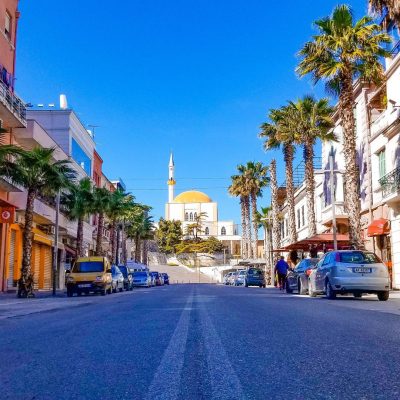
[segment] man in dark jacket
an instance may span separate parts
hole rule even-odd
[[[281,290],[285,289],[287,270],[288,272],[289,267],[288,263],[285,261],[283,256],[281,256],[279,261],[276,263],[275,268],[275,272],[278,276],[278,282],[280,289]]]

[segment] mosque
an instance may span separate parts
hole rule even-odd
[[[213,201],[208,195],[202,192],[194,190],[182,192],[175,197],[175,188],[176,182],[174,176],[175,168],[173,155],[171,152],[169,163],[168,196],[168,201],[165,206],[165,220],[178,220],[182,222],[183,231],[185,232],[187,226],[193,223],[196,217],[203,213],[202,224],[202,231],[199,237],[205,239],[212,236],[223,242],[232,255],[240,254],[240,249],[241,237],[238,231],[238,226],[232,221],[220,221],[218,218],[218,203]]]

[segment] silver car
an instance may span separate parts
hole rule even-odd
[[[234,286],[245,286],[246,284],[246,277],[247,271],[245,270],[239,270],[235,278],[234,282]]]
[[[365,293],[372,293],[377,294],[379,301],[387,301],[389,297],[390,278],[387,268],[374,253],[360,250],[347,250],[345,251],[333,251],[326,254],[324,256],[313,270],[309,278],[309,296],[314,297],[318,294],[325,294],[328,299],[335,299],[337,294],[345,294],[350,293],[357,297],[361,297]]]
[[[141,287],[139,286],[146,287],[150,287],[152,283],[151,284],[151,279],[149,273],[146,271],[134,271],[133,274],[133,279],[132,283],[134,287]]]

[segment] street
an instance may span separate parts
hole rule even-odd
[[[191,284],[164,286],[159,288],[141,289],[105,297],[95,296],[59,300],[72,306],[0,319],[0,352],[1,356],[0,383],[0,399],[7,399],[275,399],[400,399],[400,356],[398,349],[400,342],[400,299],[391,299],[386,303],[378,302],[374,296],[365,299],[341,298],[334,301],[287,295],[274,288],[264,289]]]

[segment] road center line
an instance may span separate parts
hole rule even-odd
[[[212,399],[219,400],[246,399],[242,386],[238,377],[230,362],[227,354],[224,349],[223,345],[203,303],[200,303],[199,310],[201,320],[202,330],[207,356],[207,360],[212,392]]]
[[[192,309],[193,297],[193,293],[191,293],[188,298],[174,332],[171,338],[167,348],[164,353],[161,361],[154,376],[146,397],[147,400],[175,400],[178,396],[180,388],[181,375],[184,362],[189,325],[190,315]]]

